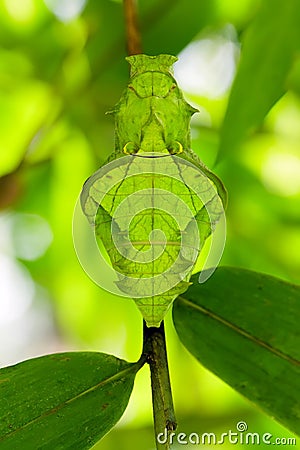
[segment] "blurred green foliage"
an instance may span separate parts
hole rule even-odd
[[[35,287],[34,312],[43,309],[52,321],[52,344],[37,350],[42,353],[64,349],[91,349],[111,353],[132,361],[138,358],[141,348],[141,317],[133,302],[102,291],[88,279],[77,260],[72,241],[72,217],[75,204],[84,180],[97,169],[114,149],[113,122],[105,113],[117,102],[128,78],[122,5],[118,0],[85,1],[0,0],[0,171],[1,243],[1,273],[5,273],[4,261],[15,261]],[[299,38],[300,8],[298,0],[274,1],[193,0],[187,3],[182,0],[139,0],[143,52],[149,54],[170,53],[177,54],[191,43],[211,43],[221,54],[225,52],[224,39],[235,47],[235,60],[241,55],[231,97],[229,89],[214,97],[197,90],[186,92],[186,98],[200,108],[199,118],[192,123],[193,148],[210,168],[219,160],[214,170],[223,180],[229,192],[228,220],[228,238],[222,263],[265,272],[295,283],[300,281],[300,207],[300,127]],[[233,428],[238,420],[246,420],[253,430],[284,436],[287,432],[198,365],[179,343],[169,316],[167,332],[171,375],[180,431],[222,431]],[[149,375],[145,367],[138,375],[129,407],[119,428],[110,433],[96,448],[103,449],[153,448],[150,398]],[[7,326],[12,336],[6,341],[0,332],[0,358],[4,365],[7,347],[17,360],[35,355],[35,348],[26,348],[22,354],[15,351],[23,337],[16,330],[16,321]],[[35,246],[32,236],[45,243],[37,254],[28,250]],[[37,227],[24,226],[33,216],[45,224]],[[229,68],[212,65],[211,76],[220,69],[221,79]],[[27,252],[21,251],[25,241],[31,243]],[[39,325],[29,325],[37,330],[36,339],[41,335]],[[211,60],[207,58],[199,69],[199,74]],[[43,329],[42,315],[29,319],[39,321]],[[9,240],[3,231],[8,223]],[[6,291],[1,289],[1,302]],[[196,48],[190,58],[197,57]],[[22,324],[27,317],[19,316]],[[7,279],[8,285],[16,281]]]

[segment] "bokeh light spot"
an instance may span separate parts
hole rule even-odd
[[[262,179],[264,184],[269,191],[281,196],[292,196],[300,193],[300,158],[296,155],[287,152],[281,153],[270,151],[267,155],[262,167]]]
[[[70,21],[78,16],[83,10],[87,0],[44,0],[46,5],[56,16],[60,20],[64,22]]]
[[[34,284],[29,274],[24,267],[19,264],[8,257],[0,254],[0,312],[1,310],[0,319],[0,325],[2,325],[16,320],[21,317],[30,306],[32,302],[34,294]]]
[[[236,62],[239,51],[238,45],[234,41],[234,30],[232,26],[227,26],[224,32],[219,34],[212,34],[202,39],[192,42],[178,55],[179,60],[174,69],[176,79],[181,88],[188,93],[199,95],[209,98],[218,98],[225,94],[230,87],[234,77],[236,68]]]
[[[7,11],[11,18],[17,22],[22,23],[26,23],[30,22],[34,18],[36,11],[35,5],[33,0],[21,0],[23,1],[15,0],[4,0],[4,4]]]

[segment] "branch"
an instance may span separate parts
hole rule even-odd
[[[155,434],[157,450],[168,450],[169,448],[168,438],[166,443],[159,443],[157,440],[157,436],[162,433],[163,433],[165,437],[169,437],[170,432],[174,431],[177,425],[176,423],[170,381],[165,340],[164,321],[159,328],[154,327],[148,328],[144,321],[144,343],[143,354],[147,356],[147,361],[150,367],[153,411]],[[165,439],[160,440],[164,441]]]
[[[139,29],[138,25],[138,21],[136,5],[136,0],[124,0],[124,9],[125,19],[126,33],[127,51],[128,55],[138,54],[142,53],[141,42],[141,38]]]

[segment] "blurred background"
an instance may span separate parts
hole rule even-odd
[[[75,350],[92,350],[110,353],[131,361],[139,359],[142,343],[142,319],[133,302],[103,291],[88,278],[77,260],[72,241],[72,219],[74,207],[83,183],[105,160],[114,149],[114,126],[112,118],[104,114],[118,101],[128,79],[122,2],[115,0],[0,0],[0,366],[5,366],[45,353]],[[204,162],[223,179],[229,194],[227,243],[221,264],[238,266],[271,274],[293,283],[300,283],[300,88],[299,37],[292,34],[293,16],[280,13],[280,4],[288,3],[292,12],[293,1],[223,0],[172,1],[140,0],[138,4],[144,54],[172,53],[179,56],[179,61],[175,65],[175,76],[188,101],[201,110],[192,119],[193,148]],[[270,432],[278,437],[293,435],[259,410],[198,364],[179,342],[168,314],[166,327],[170,368],[179,432],[226,432],[242,420],[248,422],[249,432]],[[149,370],[145,366],[138,374],[130,403],[121,421],[95,448],[101,450],[154,449]],[[259,76],[267,72],[273,60],[272,77],[263,83]],[[275,35],[270,27],[278,24]],[[240,84],[232,88],[235,78]],[[268,13],[269,23],[262,20]],[[255,33],[256,28],[262,30],[262,35]]]

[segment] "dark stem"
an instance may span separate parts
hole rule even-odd
[[[154,327],[148,328],[144,320],[144,343],[143,354],[147,356],[147,361],[150,367],[153,410],[154,424],[157,450],[169,449],[169,439],[165,439],[165,436],[169,437],[170,433],[175,430],[177,425],[175,417],[169,373],[164,328],[164,322],[162,322],[159,328]],[[158,442],[157,437],[160,433],[163,433],[160,440],[162,443]]]
[[[136,4],[136,0],[124,0],[124,9],[125,19],[126,33],[127,51],[128,55],[138,54],[142,53],[141,42],[141,38],[138,23],[138,18]]]

